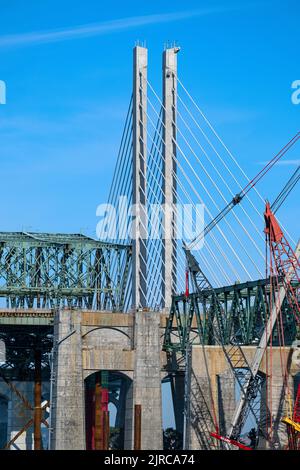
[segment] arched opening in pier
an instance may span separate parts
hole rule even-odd
[[[7,442],[8,432],[8,402],[7,398],[1,395],[0,396],[0,449],[3,449]]]
[[[235,376],[230,369],[217,376],[218,394],[219,435],[228,436],[231,431],[232,421],[235,414],[236,407],[240,400],[242,394],[242,390],[249,378],[249,368],[235,368]],[[257,448],[259,444],[264,445],[258,427],[264,431],[269,417],[269,411],[266,405],[266,375],[260,372],[257,375],[258,383],[258,387],[253,388],[251,403],[251,407],[254,413],[254,416],[249,407],[246,407],[246,415],[239,434],[239,440],[243,443],[248,446]]]
[[[163,435],[163,444],[165,450],[171,450],[182,449],[183,425],[184,384],[184,374],[168,374],[162,381],[162,413]]]
[[[105,370],[98,371],[88,376],[85,380],[85,411],[86,433],[86,450],[117,449],[124,449],[125,437],[125,425],[126,405],[128,393],[132,380],[124,374],[118,371],[109,371]]]

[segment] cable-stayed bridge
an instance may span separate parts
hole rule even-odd
[[[97,227],[98,240],[79,234],[20,233],[0,232],[0,339],[4,345],[0,369],[0,404],[6,415],[0,440],[4,448],[107,449],[109,436],[109,403],[116,407],[114,425],[121,433],[121,447],[127,449],[162,449],[162,383],[170,383],[176,431],[184,434],[185,448],[218,448],[210,433],[219,426],[224,435],[228,434],[236,400],[236,378],[228,368],[221,345],[236,369],[245,369],[255,356],[266,327],[272,319],[274,292],[267,271],[265,223],[264,218],[265,200],[235,155],[231,152],[186,86],[178,70],[179,47],[165,48],[162,59],[162,90],[157,90],[148,77],[148,49],[137,45],[133,52],[133,85],[107,203],[102,206],[101,220]],[[259,409],[258,428],[275,429],[269,442],[261,440],[260,448],[285,445],[286,437],[281,424],[286,386],[295,387],[299,366],[297,352],[295,319],[286,295],[281,304],[284,314],[268,338],[275,350],[266,348],[264,362],[259,365],[260,393],[254,405]],[[190,244],[210,287],[200,293],[190,291],[186,256],[182,246]],[[199,235],[244,188],[254,188],[202,239]],[[223,317],[224,329],[221,344],[215,333],[218,305]],[[48,447],[42,442],[41,425],[48,428]],[[293,248],[297,245],[284,228],[287,239]],[[262,405],[264,395],[270,398],[267,408]],[[189,352],[193,365],[188,367],[189,360],[183,353]],[[190,339],[193,346],[192,351],[187,348]],[[293,278],[291,285],[299,287]],[[190,410],[183,409],[183,402]]]
[[[134,50],[134,62],[133,93],[131,97],[108,201],[117,211],[105,220],[111,226],[118,226],[121,237],[109,241],[120,243],[124,241],[132,246],[133,251],[132,262],[124,310],[147,307],[170,310],[172,295],[185,292],[185,280],[186,262],[182,244],[193,239],[250,180],[248,176],[185,86],[178,73],[177,60],[179,47],[167,48],[163,54],[162,92],[156,90],[148,78],[147,48],[137,46]],[[215,288],[264,279],[266,274],[265,240],[263,216],[265,201],[257,189],[255,189],[196,246],[195,253],[205,273]],[[131,217],[131,233],[127,231]],[[133,230],[135,240],[130,238]],[[290,240],[294,247],[296,241]]]

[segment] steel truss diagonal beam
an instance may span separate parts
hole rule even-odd
[[[262,279],[255,281],[238,284],[215,289],[216,294],[222,309],[222,323],[224,327],[223,332],[224,336],[223,340],[225,345],[230,345],[233,338],[241,345],[253,345],[258,344],[268,315],[270,302],[270,289],[269,280]],[[192,293],[187,298],[184,294],[173,297],[171,309],[168,320],[164,340],[164,347],[165,351],[180,350],[184,351],[187,343],[199,344],[201,337],[206,345],[212,345],[216,343],[211,326],[215,315],[214,297],[210,290],[204,290],[200,293]],[[285,313],[284,317],[285,325],[286,344],[290,344],[294,341],[296,334],[296,324],[288,302],[285,297],[282,308]],[[274,328],[273,337],[273,345],[278,344],[277,332]]]
[[[124,300],[132,251],[130,245],[106,243],[78,234],[17,233],[4,232],[0,234],[0,297],[5,299],[7,308],[42,308],[75,307],[124,311]]]

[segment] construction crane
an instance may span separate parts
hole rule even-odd
[[[274,291],[278,290],[278,283],[282,283],[280,289],[284,291],[297,326],[297,337],[300,332],[300,309],[299,290],[294,286],[299,286],[300,281],[299,242],[295,253],[292,249],[282,230],[277,221],[273,211],[278,209],[285,198],[287,194],[286,188],[292,188],[298,180],[299,166],[287,184],[271,207],[268,201],[266,204],[266,209],[264,214],[265,220],[265,231],[270,252],[270,282],[275,281]],[[297,449],[300,435],[300,388],[299,386],[295,402],[294,413],[289,412],[289,416],[284,417],[282,421],[287,424],[287,428],[289,444],[289,449]],[[286,377],[284,377],[284,384],[287,389],[287,398],[291,404],[291,395],[287,382]],[[276,305],[276,300],[275,298],[276,317],[280,315],[280,311]],[[284,343],[284,337],[280,340]],[[291,405],[288,407],[291,411]]]
[[[247,184],[243,190],[236,194],[233,198],[205,228],[202,232],[195,237],[188,245],[183,244],[183,249],[185,253],[186,263],[186,268],[185,293],[187,297],[189,293],[189,276],[190,276],[194,292],[200,293],[205,289],[210,289],[213,293],[213,288],[209,281],[200,267],[198,262],[192,253],[192,251],[196,244],[208,234],[233,208],[239,204],[248,193],[285,154],[300,138],[300,131],[280,150],[280,152],[271,159],[259,173]],[[300,177],[298,168],[274,202],[274,206],[276,204],[275,210],[277,210],[283,202]],[[219,318],[220,330],[220,339],[224,338],[224,328],[222,316],[221,306],[216,305],[216,313]],[[192,318],[189,318],[189,322],[186,326],[186,338],[188,339],[189,332],[191,327]],[[216,303],[218,299],[214,296]]]
[[[211,436],[229,445],[236,447],[242,450],[253,450],[253,448],[245,445],[238,441],[222,436],[217,433],[211,432]]]
[[[278,222],[269,203],[267,201],[264,215],[265,219],[265,231],[270,249],[270,259],[273,260],[274,266],[274,271],[277,278],[282,280],[283,286],[295,319],[298,326],[300,326],[300,307],[297,296],[297,292],[292,283],[294,281],[300,284],[300,277],[299,248],[299,242],[295,252],[293,251]]]
[[[300,450],[300,383],[298,386],[292,417],[287,416],[282,419],[282,423],[283,422],[287,425],[288,441],[288,450]]]
[[[264,215],[265,221],[265,231],[268,244],[270,248],[270,257],[273,261],[276,279],[280,279],[282,284],[277,286],[277,299],[273,306],[269,319],[261,336],[260,344],[257,347],[251,367],[252,376],[256,377],[264,354],[280,311],[282,303],[285,297],[288,299],[289,305],[293,313],[296,324],[299,328],[300,322],[300,309],[298,301],[297,294],[292,281],[296,281],[299,286],[300,280],[299,272],[300,266],[299,262],[300,248],[299,242],[294,253],[280,226],[271,208],[277,211],[299,179],[299,166],[271,206],[267,201]],[[240,428],[240,421],[243,411],[247,406],[247,402],[246,395],[242,395],[236,408],[229,435],[231,439],[237,439]],[[246,383],[243,387],[247,388],[250,383]]]
[[[299,285],[300,279],[298,272],[300,266],[299,262],[300,250],[300,243],[298,243],[295,253],[291,248],[270,208],[270,205],[267,201],[265,214],[266,232],[276,271],[277,279],[281,281],[281,285],[278,285],[277,298],[273,305],[270,316],[263,332],[259,343],[256,349],[253,361],[250,366],[251,372],[251,378],[243,385],[246,391],[251,385],[251,380],[257,376],[265,351],[273,331],[274,326],[278,318],[284,298],[286,297],[292,310],[296,323],[299,328],[300,320],[300,309],[295,289],[292,282],[295,279]],[[231,439],[238,439],[241,428],[241,417],[247,408],[247,394],[242,394],[236,407],[229,435]]]
[[[238,342],[234,336],[231,339],[231,345],[227,348],[224,343],[224,328],[222,310],[221,305],[213,287],[203,272],[191,251],[196,244],[214,228],[234,207],[240,203],[245,196],[300,138],[300,132],[298,132],[281,150],[246,186],[243,190],[238,193],[189,245],[184,244],[183,248],[185,253],[187,264],[187,275],[190,274],[193,287],[195,292],[200,295],[203,290],[209,289],[212,292],[215,316],[214,319],[209,318],[214,329],[216,343],[222,347],[225,356],[237,382],[241,390],[241,398],[236,410],[230,432],[229,439],[238,442],[241,431],[249,413],[251,411],[257,425],[262,435],[267,439],[268,437],[260,426],[260,409],[256,409],[253,405],[255,399],[261,391],[262,384],[262,380],[258,373],[259,368],[267,342],[258,346],[256,355],[253,365],[249,364]],[[186,333],[186,341],[189,341],[189,332],[191,328],[192,321],[192,317],[190,316]],[[241,379],[238,369],[242,369],[246,370],[245,376]],[[283,193],[282,198],[289,193],[293,186],[290,184],[291,189]],[[284,292],[280,292],[281,303],[284,298]],[[186,293],[188,293],[188,281],[186,278]],[[201,325],[198,325],[198,330],[201,336]],[[300,246],[298,246],[297,253],[299,257]],[[274,323],[270,326],[273,331]],[[225,447],[230,448],[227,442]],[[275,315],[271,315],[272,321]]]

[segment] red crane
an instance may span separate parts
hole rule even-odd
[[[300,383],[298,386],[297,393],[294,406],[293,414],[292,418],[285,417],[281,420],[287,425],[288,441],[288,450],[300,450]]]
[[[298,326],[300,326],[300,308],[297,289],[293,286],[293,281],[299,285],[300,281],[300,262],[280,227],[276,218],[271,209],[269,202],[267,202],[264,215],[265,219],[265,231],[270,249],[270,263],[279,281],[283,283],[288,301]]]
[[[222,347],[227,360],[234,374],[241,389],[241,399],[235,412],[232,426],[228,438],[231,440],[238,442],[241,430],[250,409],[259,426],[259,422],[252,407],[251,398],[256,394],[259,387],[259,382],[258,371],[268,339],[267,335],[265,335],[259,346],[252,365],[249,365],[243,352],[238,343],[227,350],[223,342],[223,322],[222,309],[219,303],[213,287],[205,275],[198,262],[191,252],[199,240],[205,236],[237,205],[242,201],[245,196],[282,157],[300,138],[300,132],[298,132],[264,168],[232,199],[204,229],[201,233],[197,236],[187,245],[183,244],[187,264],[186,275],[186,290],[185,295],[189,296],[189,275],[191,276],[192,286],[195,292],[200,293],[206,288],[212,290],[216,304],[216,317],[217,321],[214,325],[216,340]],[[290,271],[294,266],[294,259],[292,256],[296,257],[285,238],[277,222],[274,215],[269,208],[266,212],[266,231],[270,230],[270,240],[275,242],[273,251],[277,254],[276,259],[281,277],[283,273],[283,268],[287,268],[287,281],[285,281],[289,286],[289,301],[293,293],[292,284],[289,280],[290,275]],[[235,368],[234,357],[238,354],[243,360],[244,367],[249,371],[245,384],[241,383],[239,376]],[[269,334],[271,334],[274,324],[272,317],[268,325]],[[294,299],[295,313],[295,317],[299,318],[299,309]],[[281,304],[285,296],[281,288],[279,301]],[[191,315],[187,326],[188,332],[191,325],[192,319]],[[187,412],[187,429],[189,426],[189,418]],[[291,188],[287,188],[285,198]],[[225,442],[226,447],[229,448],[230,444]]]
[[[276,319],[281,316],[281,306],[285,296],[292,311],[298,328],[300,327],[300,317],[299,294],[295,285],[299,290],[300,278],[300,268],[299,257],[300,245],[298,244],[295,253],[291,247],[280,226],[274,214],[278,209],[289,193],[298,181],[300,177],[299,173],[300,169],[299,166],[282,191],[274,202],[272,206],[267,201],[264,215],[265,219],[265,227],[266,239],[270,252],[270,276],[271,284],[275,282],[274,292],[276,299],[272,309],[271,306],[272,302],[270,299],[270,309],[272,312],[265,329],[266,334],[263,334],[251,366],[252,375],[255,377],[257,373],[269,340],[271,338]],[[228,449],[231,445],[247,450],[244,445],[239,445],[238,435],[235,431],[237,425],[241,422],[241,418],[247,405],[247,399],[246,394],[241,396],[239,404],[236,408],[231,429],[228,437],[224,438],[216,433],[211,433],[212,436],[224,442]],[[288,425],[289,442],[292,442],[295,447],[300,430],[300,423],[295,422],[291,417],[286,417],[284,422]],[[287,388],[287,370],[284,373],[284,384]],[[300,420],[300,397],[299,395],[298,410],[298,415]],[[282,334],[282,341],[284,345],[284,334]],[[288,398],[290,398],[290,393],[288,389]],[[250,385],[250,381],[245,388]]]

